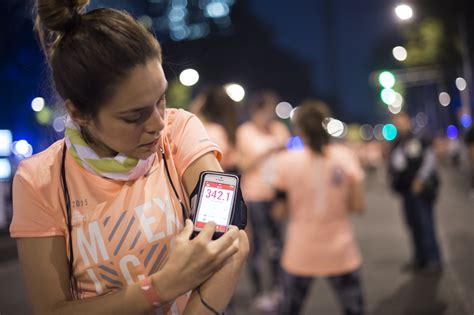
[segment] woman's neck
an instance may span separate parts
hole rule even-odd
[[[109,157],[115,157],[118,153],[107,146],[101,142],[97,140],[92,136],[90,134],[85,128],[81,128],[81,134],[84,140],[98,156],[102,158]]]

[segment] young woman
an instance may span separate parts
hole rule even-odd
[[[271,304],[280,277],[279,266],[279,261],[281,249],[281,230],[278,223],[271,216],[274,194],[271,187],[264,181],[262,169],[263,164],[272,154],[285,148],[290,136],[288,129],[285,125],[275,119],[275,108],[277,104],[277,96],[271,92],[265,91],[257,94],[250,100],[250,120],[238,127],[236,137],[236,146],[238,154],[238,165],[242,175],[242,188],[249,209],[252,246],[249,262],[249,269],[254,287],[256,297],[255,306],[262,310],[268,310],[267,305]],[[268,294],[264,292],[262,275],[265,268],[263,252],[269,238],[271,244],[269,249],[272,284]]]
[[[274,208],[280,210],[279,217],[288,216],[288,223],[281,261],[282,267],[286,273],[284,283],[284,290],[281,314],[299,314],[303,306],[305,297],[314,278],[319,277],[327,278],[336,292],[345,314],[363,314],[363,302],[359,271],[362,261],[348,218],[348,211],[362,212],[363,208],[362,180],[363,172],[354,154],[342,145],[328,143],[328,135],[323,127],[325,115],[316,103],[307,103],[297,108],[293,118],[296,133],[303,139],[304,149],[300,151],[282,152],[267,163],[265,167],[269,174],[273,174],[269,181],[278,193],[279,199],[287,201]]]
[[[185,217],[189,204],[189,195],[196,185],[200,173],[205,170],[221,170],[217,158],[221,155],[215,144],[210,141],[202,125],[195,116],[182,110],[167,110],[165,96],[167,84],[161,64],[161,48],[156,39],[129,15],[121,11],[105,8],[82,13],[89,1],[83,0],[60,1],[50,0],[37,0],[36,29],[47,56],[56,89],[63,100],[69,115],[65,139],[52,144],[48,149],[22,162],[13,181],[14,214],[10,234],[17,239],[20,262],[25,275],[26,287],[34,313],[129,314],[152,312],[171,314],[212,314],[223,311],[231,297],[248,251],[248,243],[245,233],[232,227],[219,240],[211,241],[215,226],[210,222],[194,240],[189,239],[193,229],[192,222]]]
[[[224,170],[230,172],[237,172],[237,156],[235,150],[235,137],[238,119],[236,102],[232,100],[222,86],[209,86],[200,93],[195,99],[191,105],[191,111],[199,117],[205,127],[210,139],[216,143],[222,149],[222,159],[220,163]]]

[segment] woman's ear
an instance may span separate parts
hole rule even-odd
[[[65,106],[72,120],[77,124],[81,126],[84,126],[88,124],[90,120],[90,118],[79,111],[71,100],[69,100],[69,99],[65,101]]]

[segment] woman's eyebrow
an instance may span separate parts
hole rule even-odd
[[[151,106],[155,106],[153,105],[146,105],[138,107],[132,109],[128,109],[124,111],[118,112],[119,115],[127,114],[131,113],[135,113],[149,109]],[[163,92],[159,98],[161,100],[166,93],[168,88],[168,82],[166,82],[166,86]]]

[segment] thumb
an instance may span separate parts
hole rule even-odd
[[[193,230],[193,223],[190,219],[186,219],[184,228],[181,230],[178,236],[189,240],[190,236],[191,237]]]

